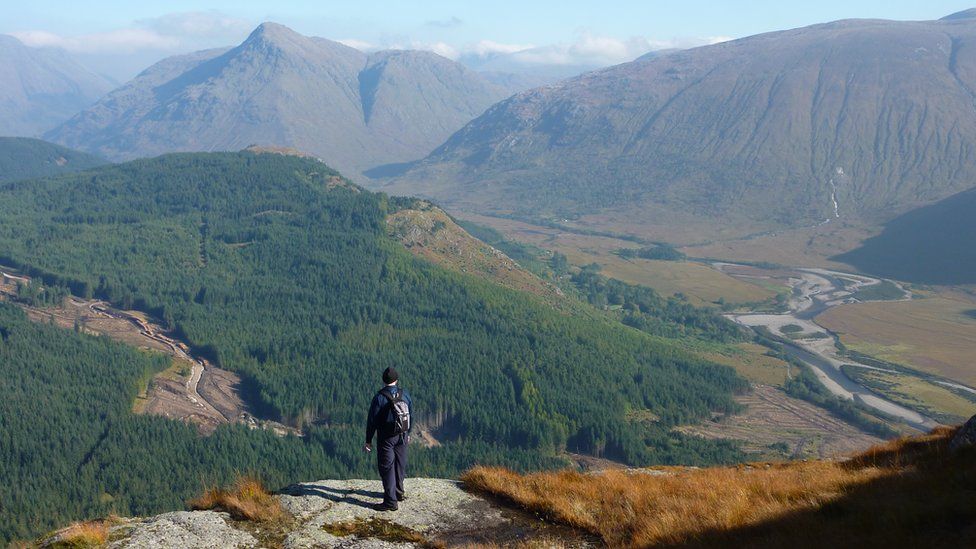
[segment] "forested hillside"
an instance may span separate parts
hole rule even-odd
[[[575,317],[554,310],[541,299],[435,266],[413,256],[386,234],[385,218],[401,201],[362,191],[317,161],[271,154],[223,153],[173,155],[100,168],[77,174],[0,186],[0,262],[18,267],[52,284],[152,313],[222,367],[236,371],[258,386],[263,403],[310,434],[305,442],[237,428],[222,428],[210,439],[199,439],[184,425],[128,414],[137,380],[159,363],[84,336],[31,325],[9,310],[4,313],[3,349],[17,359],[1,362],[20,376],[0,391],[0,402],[33,410],[52,391],[97,391],[77,403],[85,413],[71,413],[71,404],[0,416],[32,418],[18,429],[2,429],[8,441],[41,446],[27,452],[37,457],[24,463],[19,449],[2,457],[11,479],[48,460],[52,471],[77,471],[29,493],[55,510],[62,491],[73,501],[57,520],[115,507],[124,514],[175,506],[204,480],[237,469],[269,474],[272,484],[312,478],[368,473],[370,461],[359,456],[365,410],[383,367],[395,365],[414,397],[419,418],[443,445],[417,454],[413,473],[451,475],[472,464],[501,462],[520,467],[554,466],[562,449],[603,456],[634,464],[727,462],[741,455],[729,444],[672,434],[672,426],[736,408],[730,394],[746,386],[732,371],[689,356],[667,341],[609,321]],[[69,436],[74,453],[43,445],[50,436]],[[8,533],[40,528],[20,516]]]
[[[108,163],[94,156],[40,140],[29,138],[0,137],[0,183],[22,179],[50,176],[81,171]]]
[[[166,366],[166,359],[129,349],[123,345],[50,326],[33,324],[17,308],[0,302],[0,479],[0,544],[15,538],[28,538],[77,518],[104,516],[108,514],[143,515],[181,507],[205,485],[226,483],[243,471],[256,473],[275,487],[306,479],[371,475],[373,461],[359,455],[360,431],[346,434],[313,429],[307,439],[281,438],[267,431],[235,426],[222,428],[209,438],[201,438],[194,427],[161,418],[132,415],[131,406],[139,385],[154,372]],[[562,462],[553,458],[491,443],[476,443],[432,450],[416,449],[411,453],[412,466],[430,475],[455,475],[469,465],[471,453],[479,456],[479,462],[504,463],[514,467],[550,467]]]

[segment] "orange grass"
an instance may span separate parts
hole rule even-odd
[[[217,510],[227,512],[235,519],[262,522],[271,522],[280,520],[286,517],[286,513],[279,500],[265,489],[261,481],[250,477],[242,477],[237,479],[230,489],[212,488],[206,490],[204,494],[188,503],[192,510]]]
[[[75,523],[62,530],[58,533],[50,547],[65,548],[94,548],[103,546],[107,543],[109,534],[109,525],[104,521],[91,521]]]
[[[872,546],[901,547],[921,543],[931,547],[959,545],[963,540],[976,541],[976,453],[972,449],[951,456],[946,447],[953,429],[941,429],[922,437],[891,441],[844,462],[821,461],[693,469],[670,468],[656,474],[643,470],[610,470],[593,475],[569,471],[521,475],[499,468],[476,467],[461,477],[468,488],[499,497],[540,515],[591,532],[613,547],[690,546],[811,547],[842,546],[857,542]]]

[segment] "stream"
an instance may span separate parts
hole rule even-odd
[[[785,351],[791,356],[809,366],[826,388],[836,396],[857,402],[901,421],[919,430],[928,431],[940,424],[936,421],[879,395],[849,377],[841,370],[841,366],[848,365],[872,369],[876,368],[839,354],[836,344],[837,335],[815,322],[816,317],[832,307],[856,301],[852,296],[863,288],[882,283],[877,278],[823,269],[801,268],[792,270],[797,275],[788,279],[793,293],[788,303],[788,311],[783,313],[745,312],[725,315],[738,324],[752,328],[764,327],[775,335],[782,336],[782,328],[788,324],[802,327],[801,336],[794,339],[783,338]],[[733,263],[715,262],[713,266],[724,273],[735,276],[728,268],[744,267]],[[911,293],[902,288],[906,300],[912,298]]]

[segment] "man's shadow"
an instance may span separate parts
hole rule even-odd
[[[315,496],[324,498],[336,503],[342,503],[359,506],[365,508],[372,509],[378,500],[382,501],[384,494],[380,492],[365,490],[349,490],[334,488],[327,486],[306,484],[289,486],[281,491],[282,494],[301,497],[304,496]],[[363,499],[365,498],[371,498],[371,500]]]

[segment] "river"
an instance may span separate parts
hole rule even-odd
[[[854,300],[853,296],[858,290],[883,282],[876,278],[823,269],[802,268],[789,270],[796,275],[789,278],[792,294],[785,313],[750,312],[725,315],[742,326],[767,328],[772,334],[781,335],[783,326],[792,325],[802,327],[802,336],[784,343],[784,350],[810,367],[827,389],[836,396],[857,402],[901,421],[919,430],[927,431],[940,424],[926,416],[887,399],[848,377],[841,369],[844,364],[866,368],[876,368],[839,354],[836,344],[838,336],[816,322],[816,317],[828,309]],[[728,271],[745,266],[731,263],[715,262],[713,266],[731,276],[744,277]],[[911,293],[902,288],[906,299],[911,299]]]

